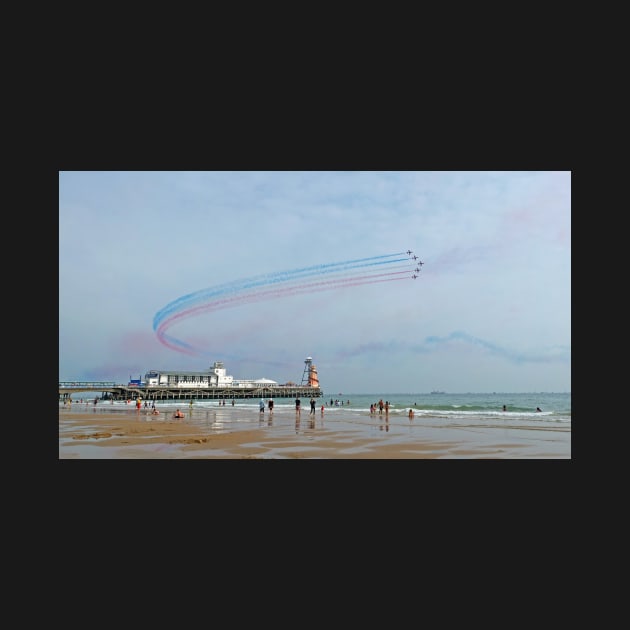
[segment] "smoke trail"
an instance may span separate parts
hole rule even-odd
[[[219,285],[181,296],[158,311],[153,320],[153,327],[158,339],[164,346],[185,354],[206,356],[208,353],[168,334],[167,331],[174,325],[186,319],[207,313],[251,303],[309,293],[401,280],[410,278],[410,259],[405,257],[405,251],[397,253],[318,265],[251,277]],[[380,271],[384,265],[388,266],[383,273],[369,273],[357,276],[357,270]],[[327,279],[305,282],[306,279],[328,276],[333,276]],[[405,269],[402,271],[389,271],[393,269]],[[402,262],[406,265],[394,265]]]

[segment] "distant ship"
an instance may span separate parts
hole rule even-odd
[[[443,391],[434,390],[434,391],[429,392],[432,394],[444,394],[447,392]]]

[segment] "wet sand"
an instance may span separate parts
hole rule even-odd
[[[367,415],[358,419],[354,416],[336,413],[334,419],[318,412],[313,416],[303,409],[298,416],[293,410],[274,410],[273,415],[228,407],[215,410],[186,411],[184,419],[174,420],[171,413],[154,416],[144,410],[99,407],[92,409],[77,405],[73,408],[59,407],[59,459],[441,459],[571,459],[571,429],[544,429],[506,424],[482,426],[476,425],[440,426],[439,419],[424,418],[411,420]]]

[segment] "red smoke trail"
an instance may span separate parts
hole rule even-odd
[[[166,335],[167,330],[175,324],[191,317],[241,305],[248,304],[306,293],[313,293],[342,288],[401,280],[409,278],[409,271],[401,271],[379,274],[373,274],[313,282],[264,290],[256,290],[251,293],[223,298],[190,308],[175,314],[163,321],[156,331],[157,336],[161,343],[171,349],[190,355],[198,355],[203,353],[182,341]]]

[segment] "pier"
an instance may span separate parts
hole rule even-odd
[[[131,386],[102,381],[103,382],[59,382],[59,400],[64,400],[77,393],[100,394],[98,398],[117,401],[134,400],[138,398],[145,400],[186,402],[192,400],[241,400],[279,398],[319,398],[323,396],[322,388],[305,385],[284,385],[264,386],[248,388],[219,386],[198,388],[159,386]]]

